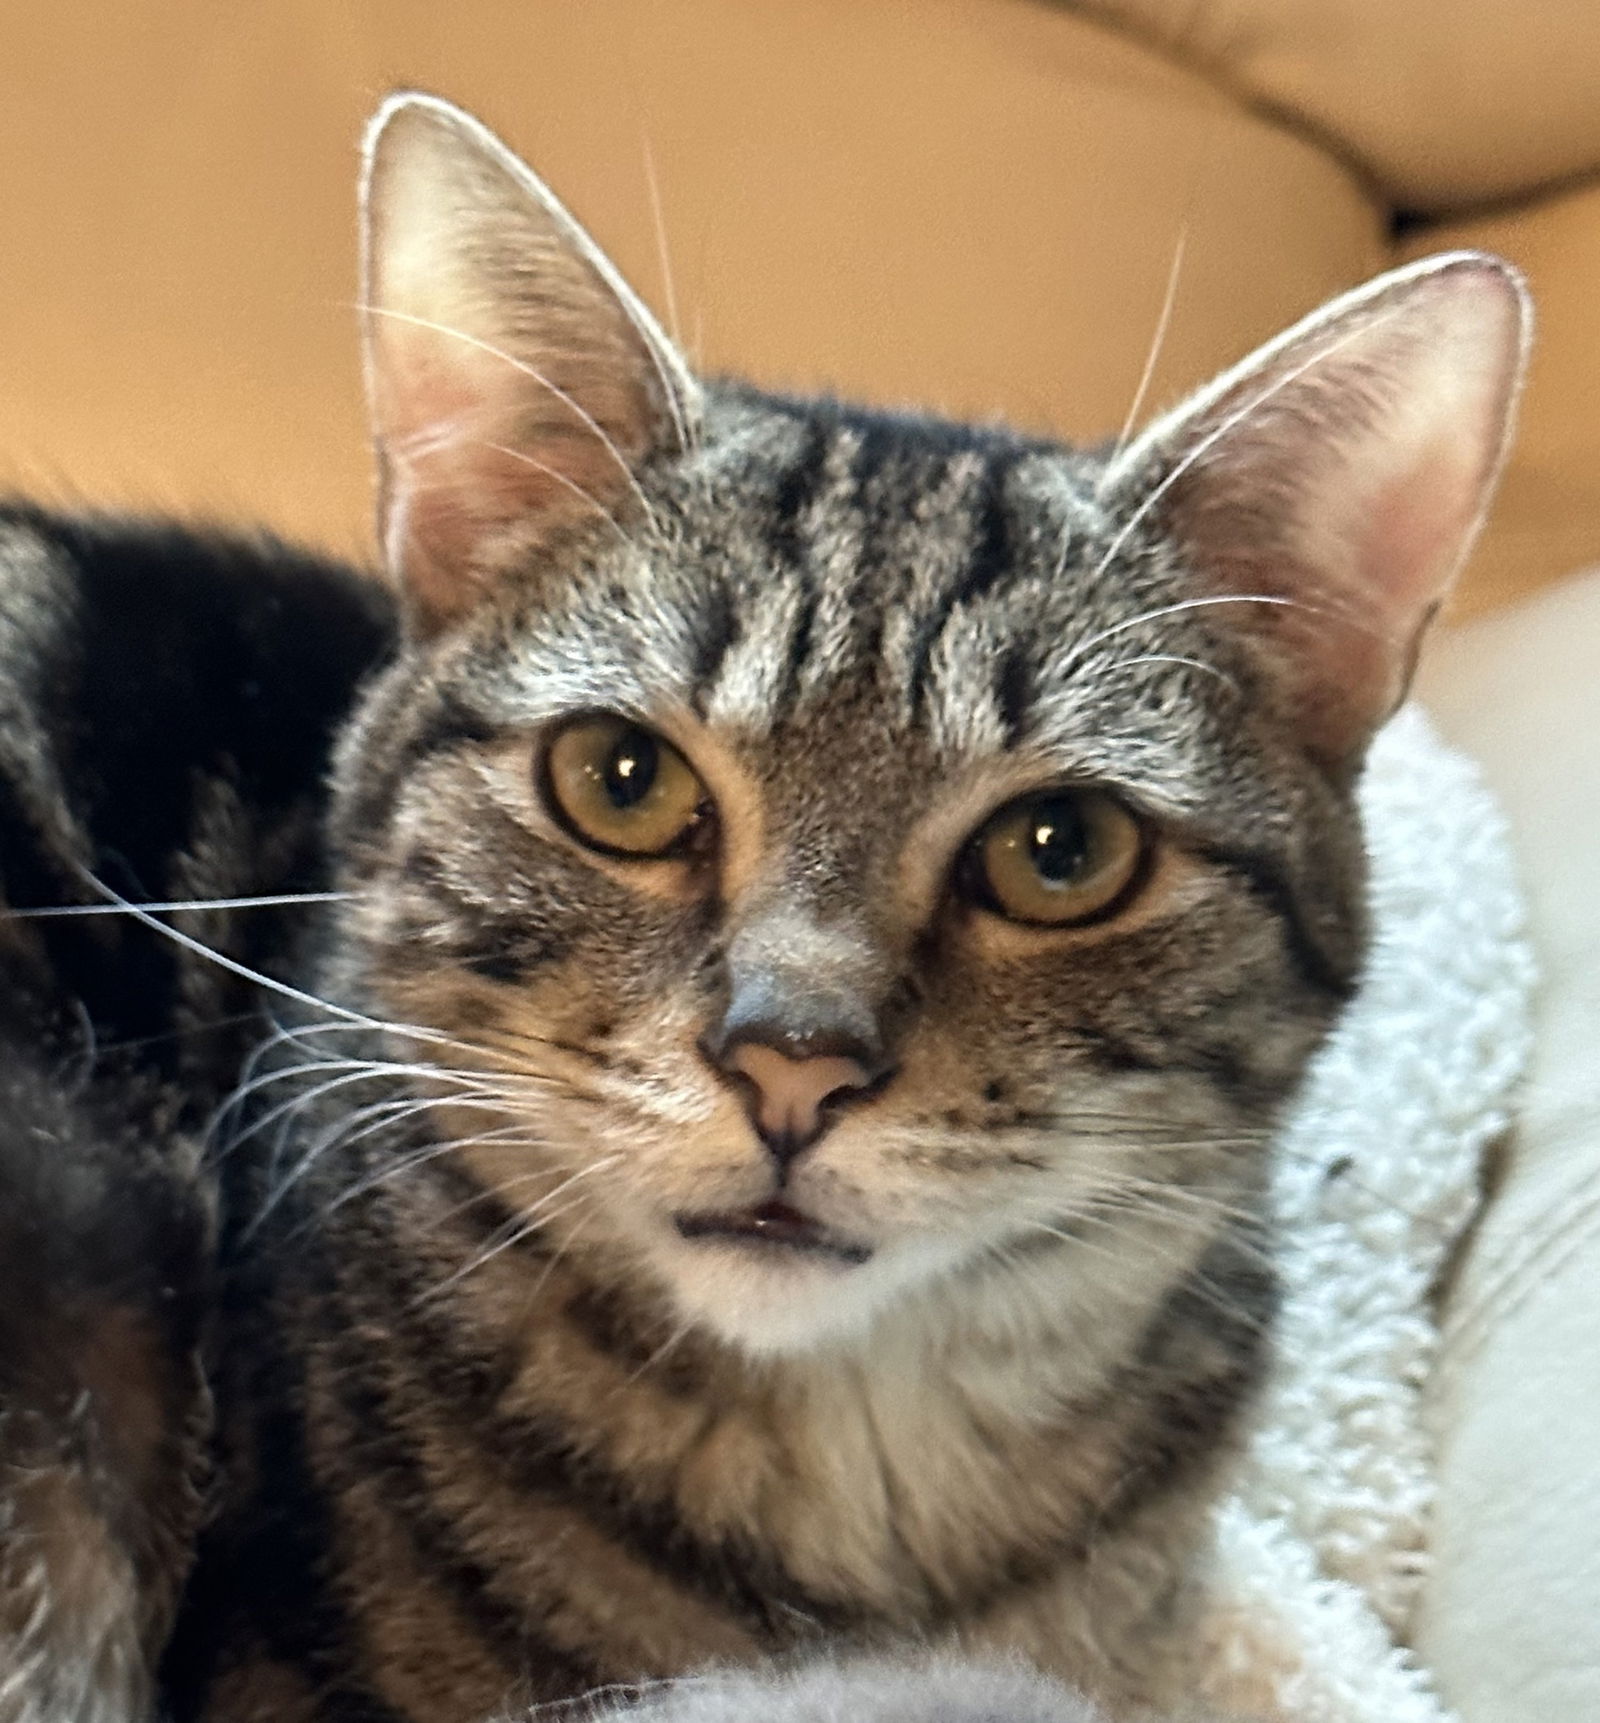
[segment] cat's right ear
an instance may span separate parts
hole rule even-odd
[[[684,450],[694,440],[699,396],[693,377],[670,341],[595,244],[530,170],[476,120],[439,98],[409,92],[388,99],[368,128],[362,186],[362,321],[367,390],[378,464],[380,542],[386,566],[404,594],[412,624],[424,633],[446,625],[476,603],[510,537],[520,547],[536,546],[587,517],[625,527],[638,502],[637,468],[652,456]]]

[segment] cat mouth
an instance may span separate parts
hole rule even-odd
[[[708,1240],[777,1249],[830,1258],[852,1266],[866,1262],[872,1254],[871,1247],[834,1232],[778,1198],[745,1209],[676,1215],[674,1224],[682,1237],[691,1240]]]

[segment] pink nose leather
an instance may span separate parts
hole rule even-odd
[[[726,1057],[727,1068],[745,1075],[755,1087],[758,1104],[754,1117],[759,1129],[768,1140],[804,1144],[818,1133],[823,1102],[841,1091],[865,1088],[872,1079],[857,1060],[833,1054],[792,1059],[766,1044],[751,1041],[738,1044]]]

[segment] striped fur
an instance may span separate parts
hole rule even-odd
[[[343,723],[352,685],[387,650],[385,621],[336,574],[285,553],[124,534],[111,561],[181,587],[205,623],[118,684],[138,628],[95,583],[106,530],[20,520],[4,555],[16,732],[1,775],[29,902],[68,902],[92,870],[125,894],[234,897],[336,884],[321,913],[192,912],[194,940],[265,974],[275,1028],[236,969],[179,959],[151,929],[4,931],[31,1064],[24,1104],[49,1107],[74,1049],[121,1111],[56,1120],[69,1161],[149,1167],[151,1260],[173,1209],[193,1221],[179,1275],[192,1320],[169,1330],[170,1405],[159,1596],[125,1634],[145,1669],[185,1561],[194,1554],[159,1684],[173,1723],[466,1723],[703,1669],[911,1652],[1029,1659],[1116,1716],[1188,1713],[1180,1649],[1203,1573],[1204,1523],[1269,1349],[1276,1290],[1262,1193],[1273,1124],[1364,961],[1364,860],[1352,794],[1366,741],[1402,689],[1419,634],[1470,535],[1499,458],[1520,356],[1519,290],[1501,265],[1460,257],[1402,272],[1325,310],[1122,450],[1091,456],[1010,433],[700,382],[555,198],[477,124],[441,102],[414,96],[387,104],[368,143],[364,305],[386,571],[399,593],[403,637]],[[1093,923],[1057,929],[1013,923],[965,891],[975,833],[1017,796],[1087,786],[1131,811],[1147,851],[1126,897]],[[548,747],[562,723],[598,711],[651,728],[682,752],[705,790],[699,843],[647,862],[587,846],[550,805]],[[722,1047],[739,1010],[781,1045],[858,1072],[803,1146],[765,1142]],[[214,1513],[189,1550],[202,1389],[193,1367],[203,1320],[216,1413]],[[214,1189],[194,1177],[194,1133],[220,1082],[232,1080]],[[150,1319],[162,1292],[139,1274],[88,1282],[88,1301]],[[822,1249],[702,1224],[779,1205]],[[173,1052],[101,1064],[101,1022],[173,1037]],[[162,716],[129,756],[101,683]],[[105,1597],[149,1543],[112,1522]],[[810,1686],[757,1689],[829,1716],[828,1663]],[[907,1714],[878,1674],[856,1690],[875,1716]],[[103,673],[59,678],[93,638]],[[106,761],[73,754],[87,714]],[[202,1241],[217,1202],[214,1297]],[[266,596],[231,610],[241,572]],[[1055,1698],[1024,1682],[1016,1714]]]
[[[343,1007],[454,1039],[311,1021],[259,1081],[259,1108],[297,1107],[292,1142],[248,1119],[233,1205],[241,1230],[240,1442],[249,1484],[209,1543],[178,1658],[185,1716],[248,1717],[259,1693],[303,1716],[469,1720],[511,1703],[843,1641],[1018,1646],[1119,1706],[1168,1700],[1161,1642],[1180,1625],[1198,1519],[1261,1360],[1274,1294],[1259,1203],[1265,1133],[1359,963],[1361,860],[1343,791],[1296,760],[1236,638],[1204,613],[1161,614],[1185,588],[1156,541],[1094,572],[1119,523],[1095,501],[1093,462],[1013,437],[737,391],[713,394],[699,451],[644,479],[652,515],[624,551],[596,536],[573,543],[556,588],[533,563],[461,629],[404,656],[373,690],[344,741],[335,824],[349,898],[322,984]],[[861,1267],[750,1263],[676,1238],[666,1214],[759,1199],[770,1176],[738,1109],[693,1046],[726,997],[725,951],[760,916],[796,951],[829,928],[896,1033],[901,1072],[873,1104],[841,1119],[794,1174],[795,1200],[875,1245]],[[1144,908],[1114,932],[1040,938],[989,924],[943,899],[950,858],[986,808],[1041,776],[1109,776],[1175,834]],[[594,705],[637,713],[679,740],[727,811],[726,868],[737,881],[709,902],[685,879],[594,860],[551,829],[532,792],[531,740],[553,716]],[[1083,670],[1071,645],[1126,623]]]

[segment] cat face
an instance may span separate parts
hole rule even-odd
[[[660,1296],[678,1316],[760,1352],[866,1333],[880,1314],[970,1283],[1089,1284],[1107,1312],[1198,1259],[1218,1230],[1253,1214],[1270,1123],[1360,969],[1362,853],[1350,795],[1365,743],[1403,689],[1418,633],[1465,550],[1498,461],[1520,356],[1521,296],[1503,265],[1463,256],[1392,277],[1304,325],[1117,454],[1092,458],[1007,434],[695,383],[656,325],[548,193],[472,121],[430,98],[400,98],[379,117],[369,154],[367,321],[386,555],[410,615],[410,646],[370,696],[340,764],[340,830],[348,862],[345,966],[372,1009],[430,1032],[407,1051],[442,1067],[440,1116],[471,1173],[566,1248]]]

